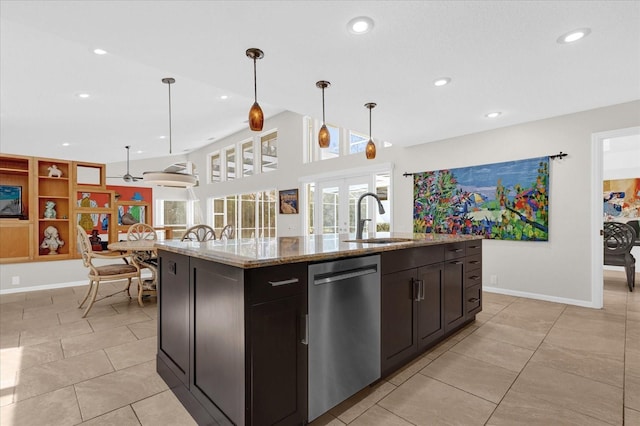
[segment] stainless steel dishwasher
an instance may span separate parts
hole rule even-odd
[[[334,406],[381,377],[380,359],[381,342],[380,331],[381,316],[380,305],[380,255],[376,255],[309,265],[308,296],[308,421],[313,420]]]

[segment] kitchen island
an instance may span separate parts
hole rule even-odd
[[[355,240],[349,235],[332,235],[196,242],[163,241],[157,244],[159,256],[159,321],[157,368],[159,373],[199,424],[300,425],[316,418],[314,375],[318,346],[313,346],[314,330],[321,312],[314,308],[315,298],[308,288],[315,282],[309,271],[331,262],[348,265],[359,259],[376,259],[375,283],[378,293],[374,308],[379,314],[371,321],[379,336],[370,352],[376,356],[377,379],[388,375],[474,319],[482,304],[481,237],[432,234],[385,234],[370,239]],[[356,324],[346,320],[343,329]]]

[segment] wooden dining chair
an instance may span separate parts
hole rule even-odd
[[[130,290],[132,278],[138,278],[140,281],[140,268],[135,262],[117,263],[102,265],[96,265],[93,263],[94,259],[106,259],[110,260],[121,259],[127,259],[130,257],[125,254],[100,254],[93,251],[90,240],[84,228],[77,226],[78,242],[78,249],[82,257],[83,263],[89,270],[89,286],[85,295],[78,307],[82,308],[85,303],[88,299],[88,303],[82,316],[82,319],[86,317],[95,302],[125,291],[131,297]],[[118,281],[127,279],[127,285],[124,289],[97,299],[99,284],[106,281]]]
[[[127,240],[131,241],[138,240],[158,240],[157,234],[153,227],[146,224],[140,223],[131,225],[128,229],[127,234]]]
[[[187,229],[181,240],[182,241],[197,241],[202,242],[216,239],[216,235],[214,229],[207,225],[202,224],[191,227]]]
[[[233,239],[235,235],[235,230],[233,225],[225,225],[221,232],[220,239]]]
[[[142,294],[155,294],[155,290],[154,286],[157,281],[157,269],[158,265],[156,252],[136,252],[132,257],[134,263],[137,263],[141,270],[148,269],[151,273],[151,279],[141,280],[138,290],[138,304],[143,307]],[[138,223],[130,226],[127,232],[127,241],[150,240],[154,241],[158,240],[157,234],[152,226],[142,223]]]
[[[635,258],[631,253],[636,237],[635,230],[627,224],[618,222],[604,222],[604,265],[621,266],[625,268],[626,275],[629,291],[633,291],[635,284]]]

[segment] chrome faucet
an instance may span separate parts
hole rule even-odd
[[[378,205],[379,213],[384,215],[385,210],[378,196],[373,193],[369,192],[360,196],[357,202],[356,218],[357,228],[356,235],[356,239],[362,239],[363,229],[366,222],[372,219],[360,219],[361,215],[361,205],[362,201],[366,196],[370,196],[376,199]]]

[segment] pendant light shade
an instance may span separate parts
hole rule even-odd
[[[257,101],[257,85],[256,62],[257,59],[262,59],[264,55],[263,51],[257,48],[250,48],[246,50],[246,56],[253,60],[254,64],[254,103],[251,108],[249,112],[249,123],[251,131],[262,131],[264,122],[264,115],[262,110],[260,106]]]
[[[369,109],[369,133],[370,137],[365,149],[366,159],[374,159],[376,156],[376,147],[374,142],[373,142],[371,130],[371,110],[376,107],[377,103],[366,103],[364,106]]]
[[[330,87],[330,82],[321,80],[321,81],[316,82],[316,87],[321,88],[322,90],[322,125],[319,132],[318,137],[318,143],[321,148],[328,148],[330,145],[330,133],[326,125],[325,118],[325,103],[324,92],[325,88]]]

